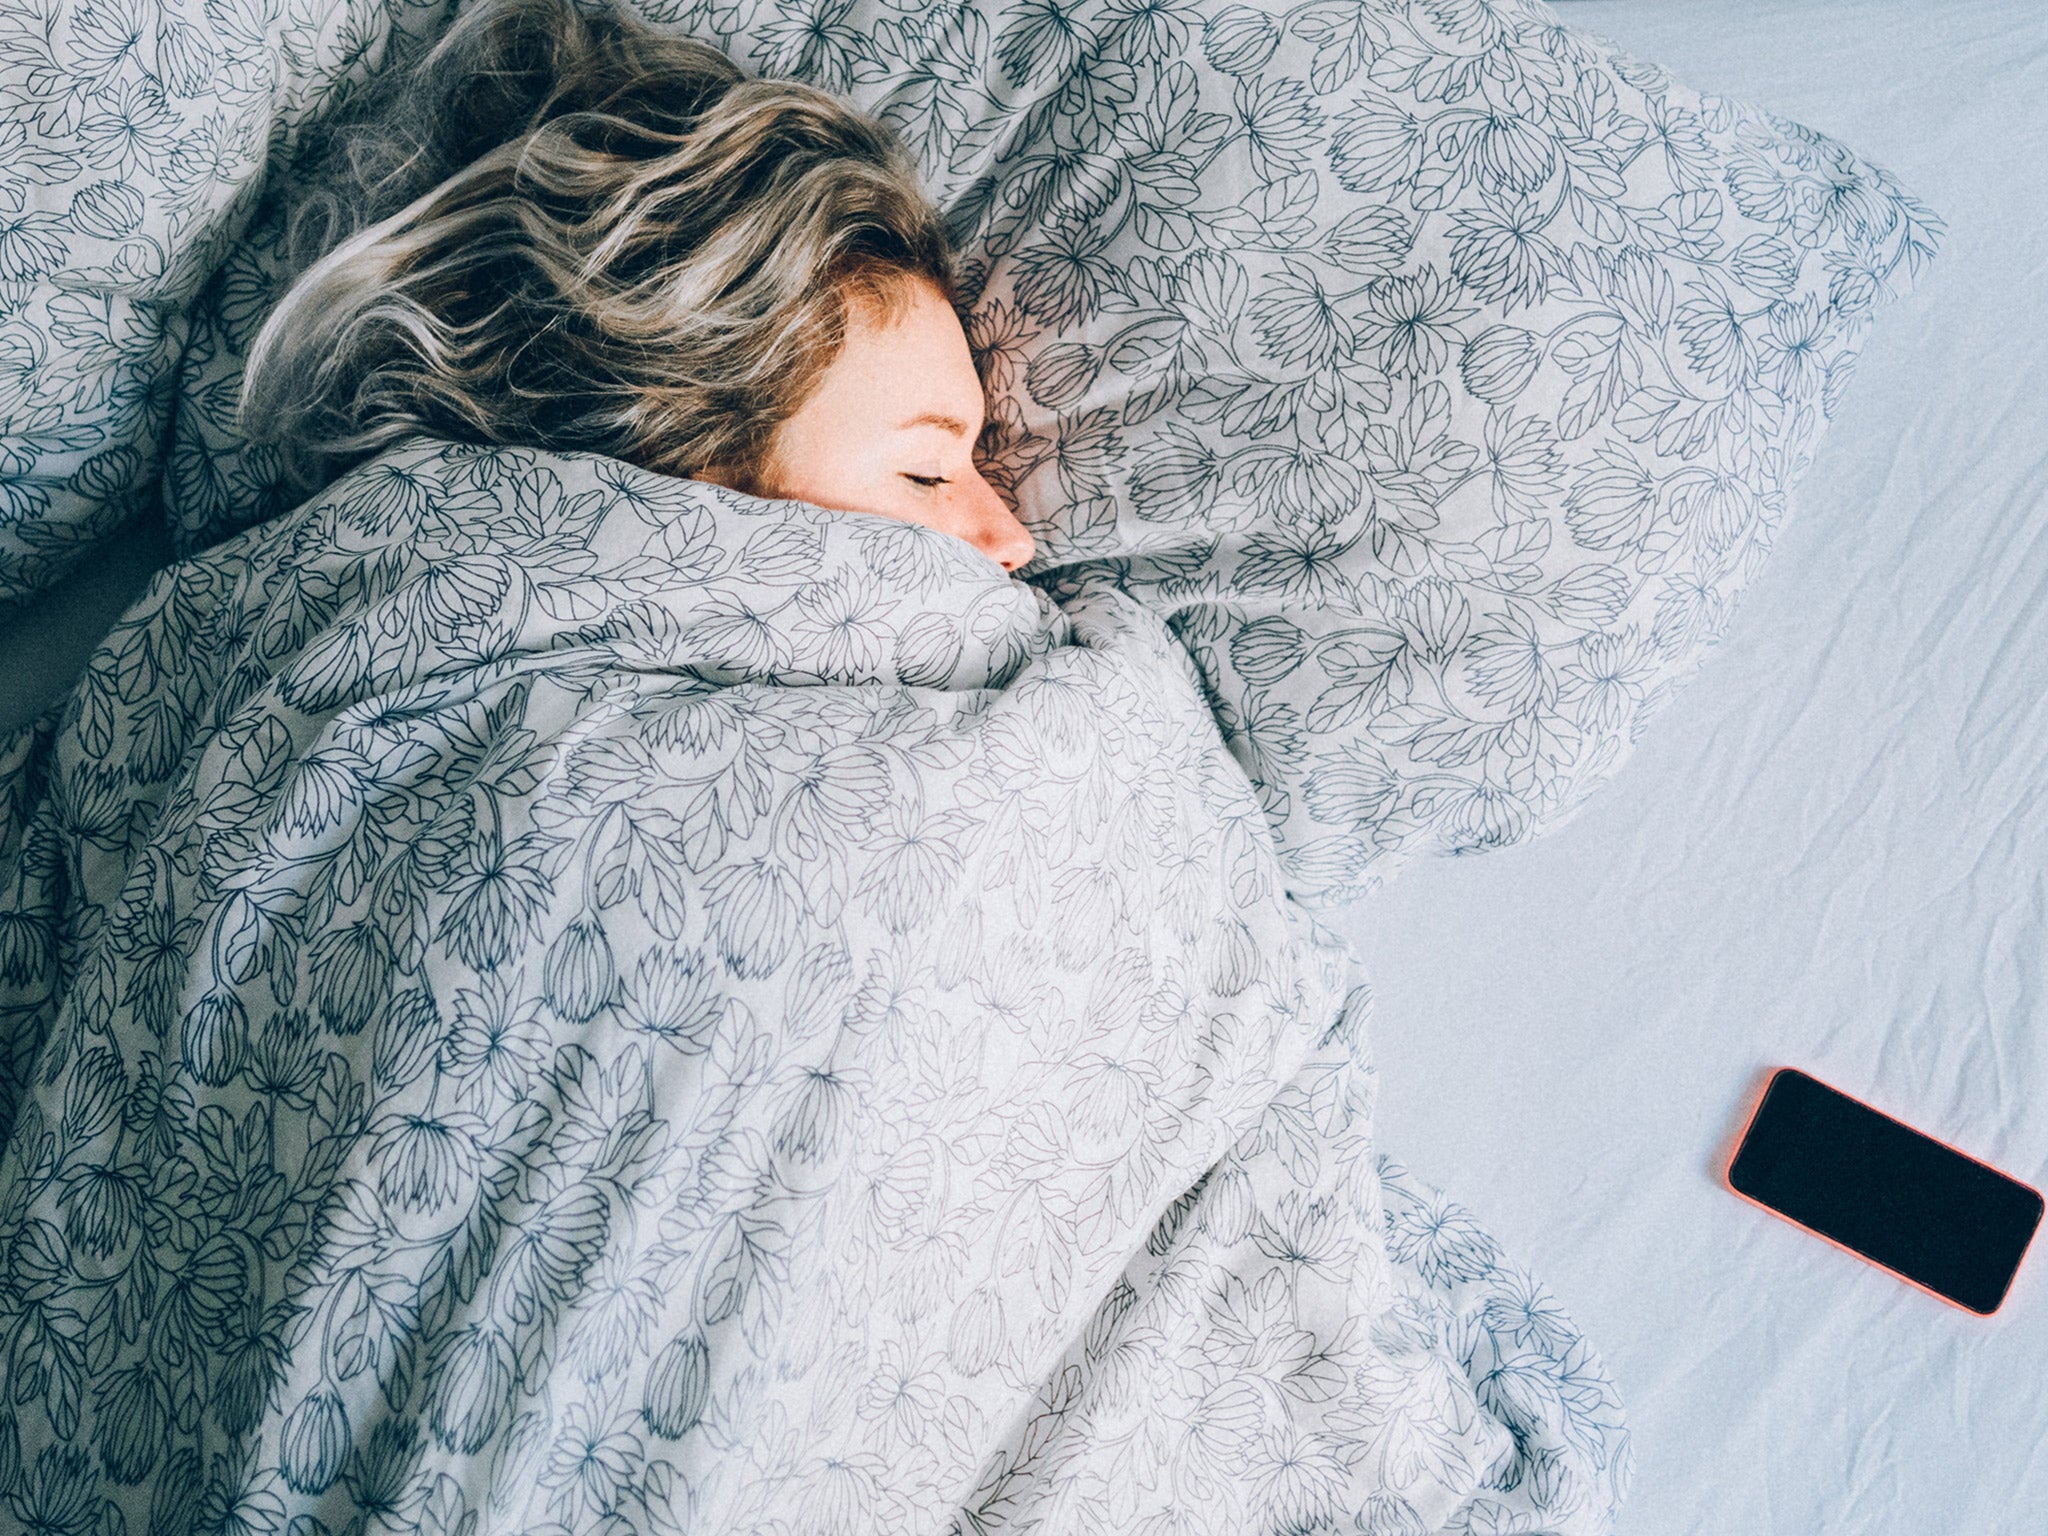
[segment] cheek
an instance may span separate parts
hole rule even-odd
[[[777,437],[772,462],[786,493],[821,506],[846,507],[850,498],[871,501],[886,493],[890,477],[882,472],[877,445],[861,435],[843,431],[805,430],[802,423],[792,422]]]
[[[865,513],[952,531],[945,502],[924,492],[891,469],[864,470],[851,455],[824,455],[809,461],[781,465],[784,474],[772,494],[799,500],[831,510]]]
[[[906,522],[918,523],[939,531],[952,532],[952,523],[943,507],[904,481],[906,495],[883,494],[848,501],[850,508]]]

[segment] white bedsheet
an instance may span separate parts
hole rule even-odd
[[[1882,0],[1587,0],[1561,12],[1699,87],[1737,96],[1831,134],[1895,173],[1948,220],[1952,240],[1924,286],[1879,323],[1773,556],[1706,665],[1647,730],[1632,761],[1568,829],[1502,854],[1408,866],[1382,895],[1343,914],[1376,988],[1382,1146],[1458,1194],[1548,1284],[1603,1352],[1629,1410],[1638,1476],[1622,1529],[1634,1536],[2030,1536],[2048,1530],[2048,1237],[2035,1243],[2000,1314],[1984,1320],[1950,1307],[1742,1202],[1719,1185],[1720,1172],[1768,1070],[1795,1064],[2033,1184],[2048,1183],[2048,357],[2048,8],[2032,0],[1933,5]]]

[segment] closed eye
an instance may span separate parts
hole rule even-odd
[[[922,476],[905,473],[904,477],[924,488],[931,488],[948,483],[944,477]]]

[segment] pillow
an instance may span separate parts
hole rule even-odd
[[[1298,899],[1324,906],[1366,895],[1410,852],[1500,848],[1565,821],[1618,765],[1650,717],[1725,628],[1734,598],[1766,558],[1822,425],[1837,409],[1874,307],[1917,277],[1939,242],[1940,222],[1885,174],[1826,137],[1743,104],[1690,90],[1529,0],[1180,5],[1119,2],[1009,10],[987,45],[975,10],[934,13],[922,38],[876,11],[872,47],[850,73],[933,164],[978,280],[970,334],[1001,397],[994,461],[1043,547],[1030,572],[1057,590],[1076,566],[1106,560],[1190,647],[1232,748],[1263,793]],[[751,58],[766,68],[787,59],[756,40]]]
[[[878,0],[730,6],[627,0],[649,22],[715,42],[753,73],[797,78],[846,96],[895,125],[916,154],[963,250],[968,333],[990,395],[985,465],[1041,543],[1026,577],[1052,590],[1107,575],[1160,613],[1194,658],[1227,741],[1263,796],[1296,897],[1318,907],[1363,897],[1412,853],[1505,847],[1571,817],[1715,639],[1767,554],[1877,306],[1914,281],[1938,245],[1941,223],[1886,174],[1828,138],[1749,106],[1693,91],[1529,0],[1315,0],[1288,8],[1213,0],[961,0],[902,11]],[[176,537],[191,549],[279,509],[266,457],[231,435],[241,357],[275,294],[275,237],[292,188],[283,178],[192,313],[166,495]]]
[[[372,19],[348,7],[285,6],[282,0],[88,1],[69,6],[10,3],[0,18],[0,602],[25,597],[54,583],[107,535],[137,516],[160,516],[158,488],[193,298],[214,274],[253,213],[266,164],[291,150],[301,126],[392,55],[445,27],[451,0],[389,0]]]

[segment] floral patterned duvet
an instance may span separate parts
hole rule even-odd
[[[662,478],[607,459],[413,441],[354,471],[304,507],[165,571],[102,646],[65,710],[7,745],[0,871],[0,991],[10,1063],[0,1175],[0,1521],[43,1532],[323,1532],[1608,1531],[1630,1467],[1615,1393],[1573,1325],[1459,1208],[1375,1153],[1365,993],[1344,946],[1289,898],[1258,797],[1219,733],[1183,646],[1106,576],[1068,572],[1055,599],[932,529]]]

